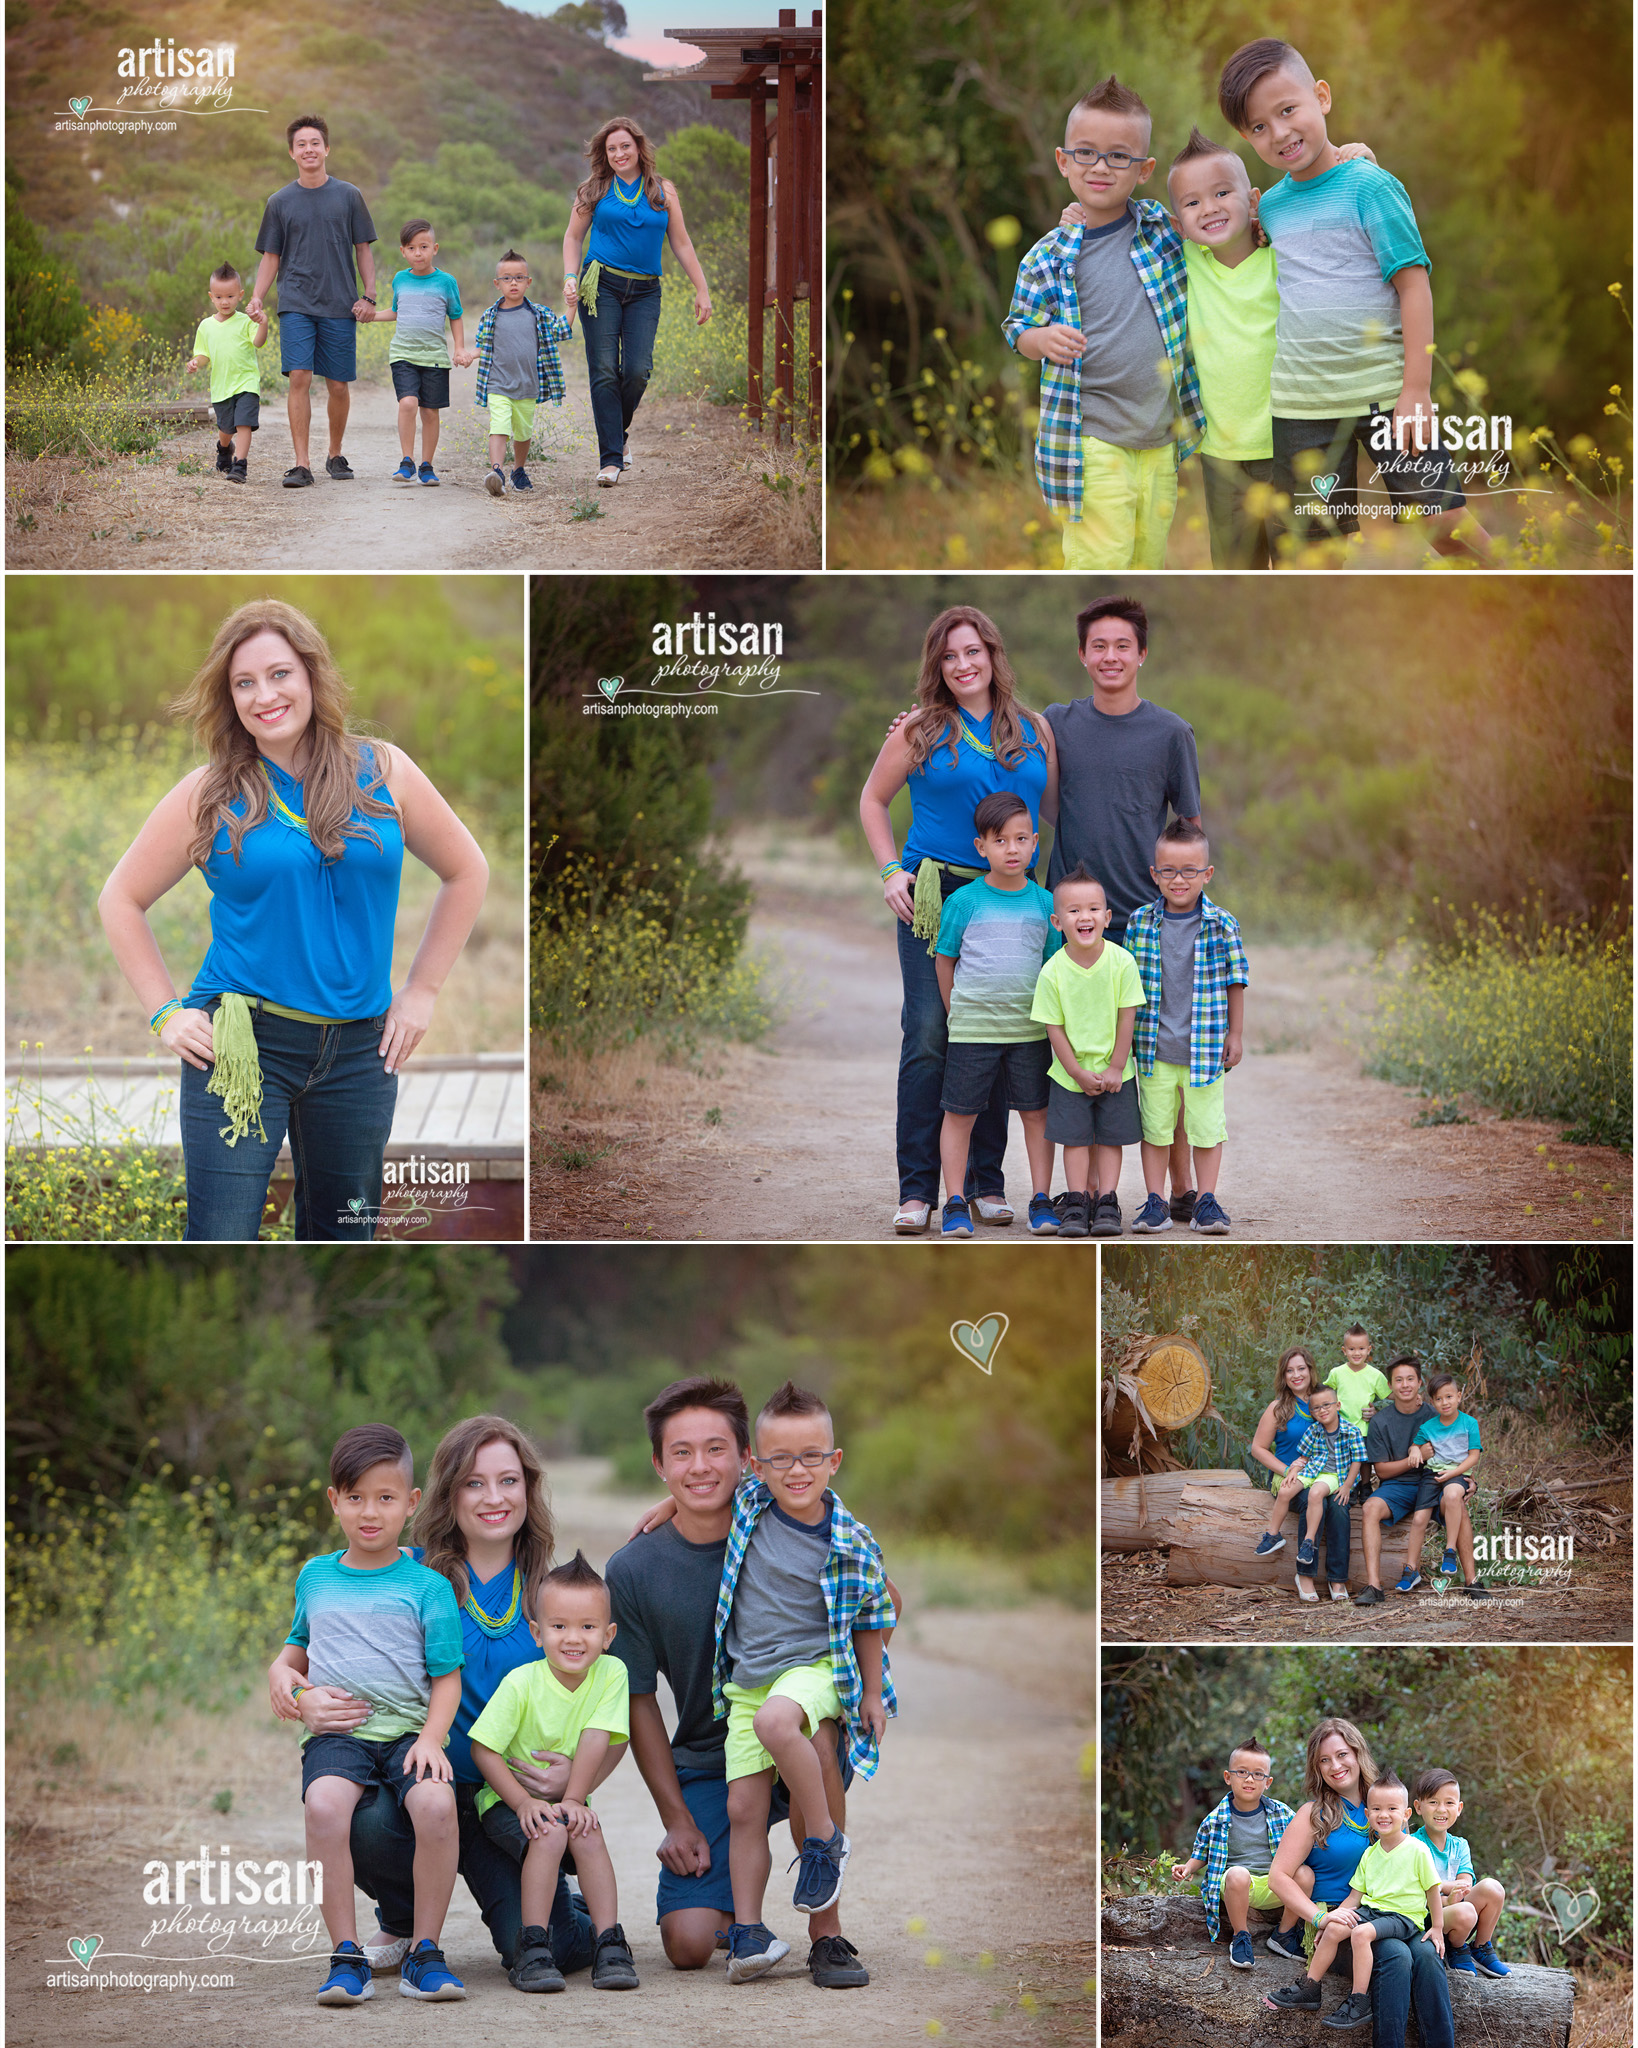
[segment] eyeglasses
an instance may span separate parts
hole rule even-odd
[[[834,1452],[811,1450],[798,1456],[783,1452],[775,1453],[766,1458],[757,1457],[755,1463],[782,1474],[789,1472],[797,1464],[808,1470],[818,1470],[828,1463]]]
[[[1118,149],[1103,153],[1085,146],[1065,149],[1063,153],[1082,168],[1091,168],[1101,161],[1107,164],[1111,171],[1117,173],[1124,172],[1143,160],[1126,151]]]
[[[1230,1767],[1228,1774],[1233,1777],[1252,1782],[1262,1781],[1271,1775],[1267,1772]]]
[[[1153,870],[1156,877],[1162,882],[1177,880],[1192,881],[1206,875],[1209,871],[1203,868],[1183,868],[1161,867]]]

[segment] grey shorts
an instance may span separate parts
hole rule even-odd
[[[1442,1496],[1446,1485],[1457,1484],[1462,1486],[1470,1500],[1475,1491],[1475,1482],[1470,1475],[1438,1475],[1423,1472],[1419,1478],[1416,1506],[1417,1511],[1430,1508],[1434,1510],[1437,1518],[1443,1521]]]
[[[1418,1938],[1424,1930],[1423,1925],[1405,1915],[1389,1911],[1360,1911],[1358,1924],[1374,1926],[1377,1941],[1398,1940],[1408,1943]]]
[[[1009,1109],[1034,1113],[1048,1107],[1048,1072],[1052,1056],[1050,1041],[1044,1039],[1014,1043],[948,1042],[940,1107],[949,1115],[978,1115],[987,1107],[997,1074],[1002,1075]]]
[[[480,1825],[491,1843],[521,1866],[532,1844],[530,1838],[526,1836],[514,1811],[502,1800],[498,1800],[480,1816]],[[571,1849],[565,1848],[560,1867],[563,1872],[574,1873],[575,1866]]]
[[[259,429],[259,391],[243,391],[223,400],[213,402],[213,408],[219,433],[226,433],[245,426],[254,432]]]
[[[1137,1080],[1134,1075],[1124,1083],[1118,1094],[1103,1093],[1092,1097],[1061,1085],[1054,1079],[1050,1081],[1046,1135],[1050,1143],[1071,1147],[1136,1145],[1142,1136]]]

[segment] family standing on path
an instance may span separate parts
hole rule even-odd
[[[630,464],[630,431],[650,378],[662,301],[661,258],[667,243],[693,286],[696,322],[713,317],[709,287],[687,230],[676,186],[658,175],[654,144],[629,115],[607,120],[583,147],[590,171],[578,189],[563,244],[565,315],[530,300],[528,258],[512,246],[496,261],[496,299],[479,319],[473,348],[466,347],[460,290],[452,274],[436,268],[437,223],[417,216],[398,231],[403,266],[391,280],[389,307],[378,305],[373,221],[359,188],[328,173],[329,127],[321,115],[302,113],[287,125],[286,142],[298,176],[268,198],[256,240],[259,263],[248,304],[237,310],[243,282],[227,262],[210,276],[211,314],[201,323],[189,369],[209,368],[219,433],[218,469],[243,483],[252,436],[259,428],[260,371],[255,353],[267,340],[267,297],[277,287],[280,370],[288,382],[287,413],[294,460],[282,479],[288,489],[314,485],[310,453],[313,378],[327,386],[325,477],[336,482],[355,479],[343,448],[357,366],[357,327],[377,320],[396,323],[389,359],[398,406],[401,459],[394,482],[436,487],[434,458],[453,365],[479,364],[476,404],[490,416],[490,462],[484,484],[492,496],[533,489],[526,467],[537,404],[565,402],[559,342],[568,340],[578,311],[584,333],[601,487],[614,486]],[[421,461],[414,461],[416,422],[421,428]]]
[[[1093,601],[1076,618],[1077,651],[1092,693],[1034,714],[1016,703],[1016,682],[996,625],[974,606],[953,606],[934,619],[925,638],[914,710],[895,720],[860,797],[860,817],[895,918],[904,995],[898,1093],[899,1235],[927,1231],[944,1176],[943,1237],[971,1237],[974,1221],[1002,1227],[1015,1220],[1003,1177],[1009,1107],[1024,1119],[1032,1176],[1027,1226],[1037,1235],[1119,1236],[1124,1228],[1117,1192],[1122,1147],[1140,1143],[1147,1196],[1132,1229],[1157,1234],[1179,1223],[1218,1236],[1231,1226],[1216,1194],[1225,1131],[1224,1074],[1242,1059],[1244,990],[1250,976],[1236,921],[1203,893],[1214,872],[1202,822],[1194,735],[1187,722],[1137,693],[1148,650],[1148,613],[1134,597]],[[888,807],[908,787],[913,818],[901,856]],[[1041,820],[1056,827],[1045,889],[1033,880]],[[1065,1190],[1052,1196],[1053,1152],[1063,1146]]]

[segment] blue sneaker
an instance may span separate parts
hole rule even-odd
[[[1265,1531],[1257,1544],[1254,1555],[1261,1557],[1275,1554],[1284,1548],[1287,1540],[1283,1535],[1271,1533]]]
[[[850,1854],[850,1841],[837,1826],[828,1841],[813,1837],[805,1838],[797,1861],[800,1866],[792,1903],[798,1911],[812,1913],[832,1907],[840,1895],[846,1863]]]
[[[524,468],[520,465],[513,468],[511,475],[511,482],[515,491],[525,492],[534,489],[532,482]]]
[[[1060,1223],[1059,1214],[1051,1196],[1037,1191],[1031,1198],[1028,1210],[1028,1227],[1033,1234],[1058,1234]]]
[[[1162,1195],[1151,1193],[1142,1208],[1134,1218],[1131,1226],[1134,1233],[1157,1233],[1171,1229],[1173,1221],[1168,1203]]]
[[[358,1944],[351,1941],[340,1943],[330,1959],[330,1973],[317,1995],[317,2002],[330,2006],[351,2005],[373,1998],[373,1980],[369,1963]]]
[[[1230,1961],[1234,1967],[1245,1969],[1253,1968],[1255,1964],[1254,1944],[1248,1931],[1240,1931],[1233,1935],[1230,1950]]]
[[[751,1981],[765,1974],[790,1952],[789,1944],[777,1939],[765,1923],[753,1924],[735,1923],[729,1930],[728,1981],[733,1984]]]
[[[424,2001],[463,2001],[467,1995],[463,1984],[448,1968],[441,1950],[429,1939],[424,1939],[407,1954],[401,1968],[400,1989],[403,1996]]]
[[[1305,1537],[1299,1543],[1296,1555],[1296,1566],[1299,1574],[1307,1575],[1312,1573],[1317,1564],[1315,1539]]]
[[[1511,1974],[1509,1967],[1499,1958],[1492,1941],[1469,1944],[1471,1955],[1479,1971],[1490,1977],[1504,1977]]]
[[[500,497],[504,495],[506,484],[504,472],[497,466],[489,469],[484,478],[484,487],[487,493],[493,496]]]
[[[1212,1193],[1200,1193],[1197,1199],[1193,1216],[1189,1226],[1192,1230],[1206,1234],[1227,1234],[1231,1227],[1230,1219]]]
[[[1398,1593],[1407,1595],[1423,1582],[1421,1574],[1412,1566],[1407,1565],[1394,1589]]]
[[[1479,1974],[1478,1966],[1466,1944],[1447,1946],[1445,1960],[1447,1969],[1466,1974]]]
[[[947,1200],[942,1210],[941,1233],[942,1238],[972,1237],[973,1229],[968,1202],[963,1196],[954,1196]]]
[[[1460,1572],[1460,1563],[1454,1547],[1447,1547],[1440,1564],[1439,1569],[1442,1575],[1454,1576]]]
[[[419,465],[418,480],[422,485],[437,486],[440,481],[433,469],[432,464],[428,461],[424,461]]]
[[[1267,1937],[1265,1945],[1274,1954],[1300,1961],[1304,1959],[1303,1933],[1299,1926],[1288,1930],[1274,1932]]]
[[[392,480],[404,483],[412,483],[416,481],[416,467],[412,458],[406,456],[401,461],[397,468],[392,474]]]

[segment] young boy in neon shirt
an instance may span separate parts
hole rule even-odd
[[[239,272],[226,261],[211,273],[208,287],[213,313],[199,323],[187,372],[210,368],[210,398],[218,426],[217,471],[236,484],[246,482],[251,439],[259,427],[260,369],[254,352],[265,345],[269,329],[266,314],[259,309],[254,318],[238,309],[244,288]]]
[[[1365,1429],[1378,1403],[1392,1400],[1392,1392],[1386,1379],[1370,1362],[1372,1344],[1368,1333],[1356,1322],[1348,1327],[1342,1336],[1343,1363],[1328,1374],[1324,1384],[1336,1390],[1343,1415],[1359,1429]]]

